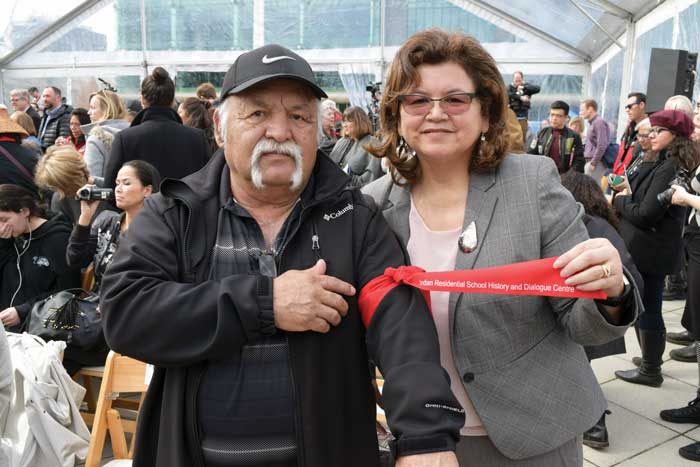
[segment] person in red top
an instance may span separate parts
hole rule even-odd
[[[625,170],[632,160],[634,144],[637,140],[637,132],[636,127],[638,123],[648,117],[646,110],[646,104],[647,98],[645,94],[640,92],[633,92],[628,95],[628,99],[625,106],[625,110],[628,116],[628,124],[624,134],[623,134],[617,156],[612,169],[613,173],[620,175],[624,175]]]

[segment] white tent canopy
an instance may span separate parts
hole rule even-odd
[[[0,93],[6,103],[10,88],[52,85],[62,88],[70,103],[86,106],[86,95],[100,87],[97,76],[117,85],[121,95],[136,96],[140,80],[153,66],[165,66],[177,79],[179,94],[191,93],[197,82],[208,80],[216,84],[239,53],[273,41],[295,49],[310,62],[325,89],[331,93],[348,95],[352,103],[364,105],[369,96],[363,90],[368,81],[380,81],[400,44],[413,33],[432,26],[469,33],[481,41],[495,58],[508,82],[513,71],[522,70],[528,80],[542,84],[543,91],[535,101],[530,120],[545,119],[548,104],[558,98],[569,102],[575,115],[581,97],[593,97],[600,102],[605,118],[616,121],[625,95],[631,89],[645,91],[651,47],[683,48],[696,52],[700,46],[698,2],[685,0],[650,1],[640,0],[166,0],[5,0],[9,5],[0,21]]]

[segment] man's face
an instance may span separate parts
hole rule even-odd
[[[317,149],[318,101],[307,86],[292,80],[281,79],[263,83],[241,93],[227,98],[228,114],[225,121],[218,124],[225,124],[224,148],[226,160],[231,170],[233,182],[250,184],[260,190],[285,187],[295,191],[301,190],[306,184],[315,162]]]
[[[565,110],[559,109],[550,109],[549,118],[549,122],[552,127],[556,129],[560,129],[564,128],[567,120],[567,116],[564,111]]]
[[[625,110],[628,116],[629,121],[636,122],[640,122],[644,118],[645,112],[645,102],[638,102],[635,96],[628,98],[625,106]]]
[[[23,111],[27,108],[29,104],[28,100],[24,98],[21,94],[11,94],[10,99],[11,105],[14,111]]]
[[[519,86],[523,84],[523,78],[522,74],[518,73],[514,73],[513,78],[513,84],[514,82],[515,86]]]
[[[46,109],[50,110],[56,107],[60,106],[60,96],[54,92],[53,88],[45,88],[42,94],[42,98]]]
[[[585,119],[588,120],[589,118],[589,109],[586,105],[582,103],[580,106],[580,116]]]

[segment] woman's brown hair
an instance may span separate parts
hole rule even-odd
[[[415,184],[421,176],[418,158],[407,157],[407,153],[397,154],[400,138],[398,131],[399,127],[400,110],[399,95],[409,92],[412,87],[419,83],[418,66],[426,64],[434,65],[450,62],[460,65],[474,82],[476,95],[481,105],[481,115],[489,121],[489,130],[484,134],[485,141],[478,141],[469,163],[470,170],[484,171],[496,168],[507,153],[508,143],[505,133],[505,115],[507,108],[507,91],[500,73],[494,60],[478,41],[472,37],[457,33],[450,33],[437,29],[431,29],[412,35],[399,50],[392,63],[380,106],[381,140],[378,146],[372,147],[370,151],[377,157],[387,157],[391,163],[391,171],[394,182],[402,184]]]
[[[165,69],[161,67],[157,67],[141,82],[141,95],[148,104],[154,106],[162,106],[169,107],[173,102],[175,94],[175,84]]]
[[[372,126],[370,118],[362,108],[355,106],[346,109],[343,113],[343,120],[348,121],[353,123],[356,134],[356,139],[360,140],[367,135],[372,133]],[[345,135],[349,137],[351,135]]]

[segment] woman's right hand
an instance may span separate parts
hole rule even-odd
[[[80,200],[81,212],[77,223],[81,226],[86,227],[90,226],[99,204],[99,200],[85,201],[87,200]],[[80,188],[78,192],[86,188],[94,188],[96,185],[87,184]]]
[[[619,177],[623,180],[620,183],[616,184],[609,184],[610,188],[615,191],[618,192],[622,191],[626,188],[629,188],[629,183],[626,177],[625,176],[621,176]]]
[[[12,237],[12,228],[10,224],[8,223],[0,223],[0,239],[8,239]]]
[[[688,197],[691,196],[684,187],[677,185],[673,185],[672,188],[674,189],[672,199],[672,204],[682,206],[688,206]]]

